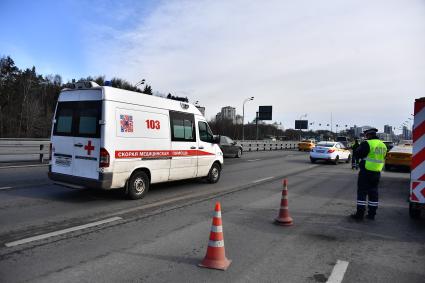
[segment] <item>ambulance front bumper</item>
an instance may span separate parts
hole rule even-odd
[[[100,189],[110,189],[112,184],[112,179],[113,173],[99,173],[99,180],[87,178],[63,174],[52,172],[49,169],[48,175],[49,179],[64,185],[68,184],[73,186],[93,188]]]

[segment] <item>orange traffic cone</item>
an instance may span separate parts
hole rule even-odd
[[[287,183],[287,179],[283,179],[283,188],[282,193],[281,204],[280,208],[279,215],[275,220],[275,223],[279,225],[285,226],[289,226],[293,225],[293,219],[290,217],[288,207],[288,200],[287,196],[288,194]]]
[[[224,241],[222,225],[221,214],[221,207],[219,202],[216,202],[215,208],[210,235],[206,256],[203,260],[199,265],[200,267],[213,268],[213,269],[226,270],[229,266],[232,260],[228,260],[225,255]]]

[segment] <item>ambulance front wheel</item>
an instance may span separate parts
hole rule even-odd
[[[134,200],[143,198],[146,194],[148,192],[150,181],[148,176],[145,172],[141,171],[136,171],[138,172],[133,173],[128,182],[127,194],[129,198]]]
[[[212,165],[212,166],[207,177],[207,181],[210,183],[216,183],[219,181],[221,174],[221,167],[217,162]]]

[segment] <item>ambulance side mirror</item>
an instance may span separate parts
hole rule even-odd
[[[215,135],[214,137],[213,135],[213,140],[211,141],[215,144],[219,144],[220,142],[220,135]]]

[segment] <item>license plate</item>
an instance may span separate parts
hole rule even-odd
[[[322,150],[317,150],[318,153],[324,153],[326,151]]]
[[[68,167],[71,165],[71,158],[57,157],[55,161],[55,164],[59,166]]]

